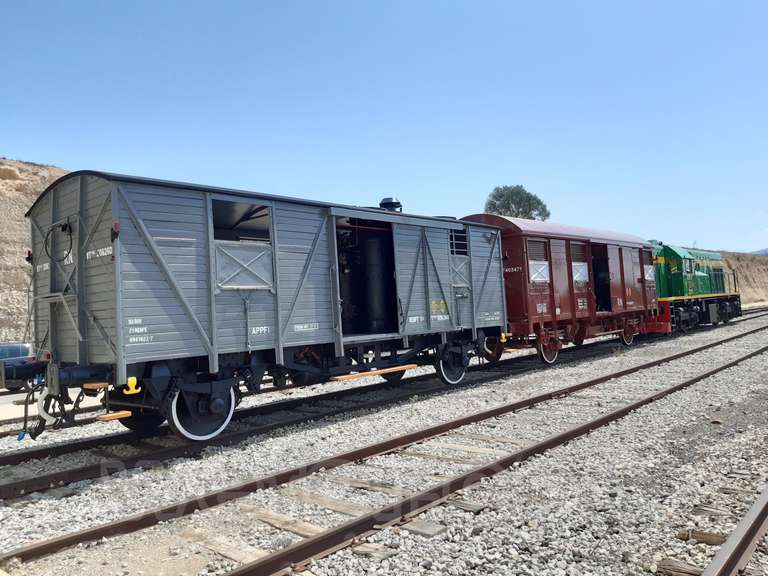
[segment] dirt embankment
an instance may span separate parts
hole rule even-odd
[[[736,273],[743,304],[751,304],[759,302],[768,302],[768,255],[753,254],[733,252],[721,252],[727,267]]]
[[[0,157],[0,207],[3,217],[3,221],[0,227],[0,341],[21,340],[24,336],[27,319],[27,292],[31,270],[29,265],[25,260],[26,253],[30,246],[30,232],[29,223],[24,214],[46,185],[68,172],[60,168],[10,160]]]

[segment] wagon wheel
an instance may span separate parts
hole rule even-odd
[[[436,350],[435,359],[435,368],[439,377],[445,384],[452,385],[459,384],[464,378],[466,374],[468,363],[468,359],[464,352],[457,353],[446,346]]]
[[[228,393],[223,397],[213,397],[209,394],[186,392],[177,389],[169,403],[168,422],[172,430],[177,434],[188,439],[196,441],[203,441],[217,436],[230,422],[236,403],[236,396],[233,388],[229,388]]]
[[[494,336],[484,338],[482,346],[482,355],[488,362],[493,363],[499,361],[504,351],[504,345],[499,338]]]
[[[620,336],[622,344],[627,347],[631,346],[634,340],[635,332],[630,327],[627,327],[621,332]]]
[[[545,342],[539,341],[536,346],[538,356],[543,363],[550,365],[556,361],[559,354],[560,346],[557,338],[550,338]]]
[[[154,412],[141,412],[137,413],[132,413],[131,417],[119,419],[120,423],[127,428],[142,435],[149,435],[155,433],[160,426],[165,422],[166,418],[161,414]]]

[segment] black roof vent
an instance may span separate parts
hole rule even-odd
[[[379,207],[386,210],[396,212],[402,212],[402,205],[398,198],[394,197],[385,197],[380,202]]]

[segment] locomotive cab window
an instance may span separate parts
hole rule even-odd
[[[270,243],[271,239],[270,230],[270,208],[264,205],[215,199],[212,201],[213,231],[215,240]]]

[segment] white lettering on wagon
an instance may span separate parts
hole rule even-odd
[[[46,263],[39,264],[36,266],[36,270],[39,274],[39,272],[48,271],[50,268],[50,263],[48,262],[44,262]]]
[[[100,258],[113,255],[113,247],[110,245],[103,247],[87,251],[86,254],[86,260],[89,261],[96,258]]]
[[[154,336],[148,333],[150,327],[143,325],[143,318],[127,318],[126,322],[128,326],[128,344],[144,344],[153,342]]]
[[[314,331],[319,330],[319,323],[315,322],[310,323],[296,324],[293,325],[294,332],[303,332]]]
[[[488,311],[480,313],[480,317],[481,321],[487,322],[488,321],[497,321],[501,320],[501,311],[495,311],[491,312]]]
[[[149,343],[154,340],[154,335],[143,335],[141,336],[129,336],[129,344],[138,344]]]
[[[408,316],[408,323],[414,324],[419,323],[423,323],[426,321],[426,317],[423,315],[416,315],[412,316]]]
[[[269,334],[270,332],[270,327],[268,326],[260,326],[256,327],[251,327],[250,330],[250,334],[253,335],[262,335]]]

